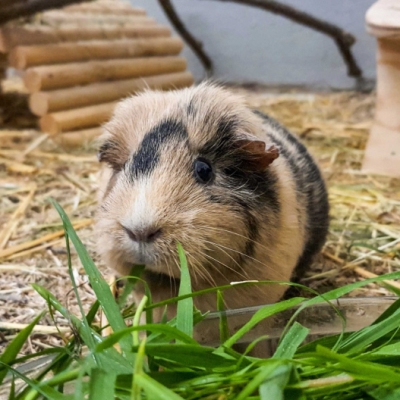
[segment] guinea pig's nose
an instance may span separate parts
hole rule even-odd
[[[161,234],[161,229],[153,226],[148,226],[150,227],[144,227],[133,229],[129,229],[125,227],[123,227],[126,232],[130,238],[132,240],[136,242],[143,242],[148,243],[152,242],[158,238]]]

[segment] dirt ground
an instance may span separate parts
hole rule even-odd
[[[96,234],[93,223],[96,207],[97,175],[99,168],[94,149],[66,150],[57,146],[40,132],[28,126],[33,122],[27,114],[7,112],[7,104],[0,104],[4,108],[0,115],[8,126],[0,129],[0,352],[21,327],[32,320],[41,311],[47,309],[46,302],[31,288],[31,283],[36,283],[48,289],[72,311],[79,315],[68,273],[65,242],[59,217],[47,200],[51,196],[62,205],[77,228],[78,234],[101,270],[106,274],[110,274],[95,254]],[[351,92],[317,93],[309,92],[270,90],[254,88],[234,88],[244,95],[250,105],[270,114],[298,134],[317,159],[328,184],[331,204],[331,226],[328,240],[322,254],[304,278],[303,283],[315,289],[323,291],[361,279],[371,274],[382,274],[400,269],[400,179],[366,175],[359,171],[374,111],[374,95]],[[25,354],[60,344],[60,337],[48,312],[42,319],[36,332],[24,349]],[[88,308],[93,301],[94,296],[78,258],[73,256],[73,269],[83,301]],[[353,293],[352,296],[385,296],[389,292],[379,285],[370,285]],[[59,327],[69,330],[68,321],[56,314],[55,319]]]

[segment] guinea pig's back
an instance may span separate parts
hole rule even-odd
[[[324,181],[322,177],[319,169],[314,160],[304,145],[293,135],[275,120],[268,116],[259,112],[255,113],[263,117],[265,132],[268,138],[268,142],[273,144],[279,148],[280,157],[284,158],[289,168],[295,183],[296,196],[299,206],[305,210],[305,239],[303,251],[294,270],[294,279],[301,277],[311,262],[314,255],[320,251],[325,241],[328,230],[329,222],[329,206],[327,193]]]

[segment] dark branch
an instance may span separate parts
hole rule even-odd
[[[161,6],[169,19],[173,25],[182,37],[191,48],[200,60],[206,71],[207,76],[211,76],[213,67],[211,59],[208,56],[202,49],[202,43],[193,37],[192,35],[186,28],[177,14],[170,0],[158,0]]]
[[[45,10],[56,8],[60,8],[70,4],[77,3],[81,3],[87,0],[27,0],[23,1],[15,0],[11,6],[0,8],[0,24],[3,24],[11,20],[22,17],[26,17]]]
[[[277,2],[273,0],[215,0],[213,1],[228,2],[232,2],[257,7],[275,14],[283,16],[291,20],[320,32],[333,38],[338,47],[342,57],[347,66],[349,76],[356,77],[361,77],[362,73],[350,49],[350,47],[354,44],[355,40],[354,36],[348,32],[345,31],[335,25],[294,8],[288,5]]]

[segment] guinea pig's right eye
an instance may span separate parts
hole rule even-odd
[[[210,182],[214,176],[212,168],[209,163],[205,160],[201,158],[198,159],[194,161],[194,175],[197,181],[204,184]]]

